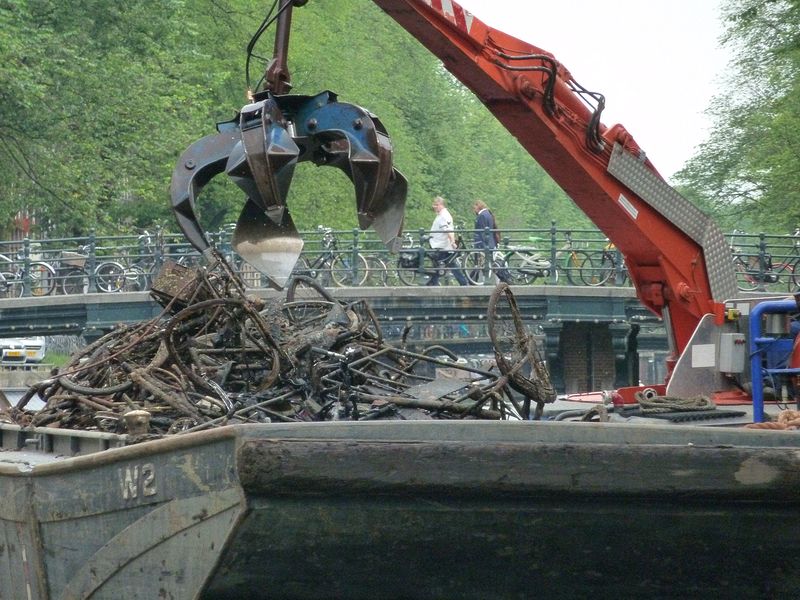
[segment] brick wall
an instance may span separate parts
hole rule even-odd
[[[610,333],[606,324],[572,323],[565,323],[561,336],[560,353],[564,368],[565,393],[572,393],[610,389],[614,388],[615,364]]]

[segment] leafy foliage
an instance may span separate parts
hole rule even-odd
[[[716,125],[709,139],[676,177],[700,205],[716,214],[724,227],[756,228],[783,234],[800,224],[800,189],[797,185],[797,174],[800,170],[800,95],[800,4],[795,0],[727,0],[723,13],[727,29],[723,42],[735,48],[736,56],[732,74],[723,94],[718,95],[709,110]]]
[[[258,14],[246,0],[129,0],[121,4],[97,0],[0,0],[0,28],[5,34],[0,49],[0,211],[9,218],[0,227],[7,236],[13,224],[10,216],[25,208],[35,214],[39,234],[82,235],[92,228],[105,234],[172,223],[167,192],[171,172],[180,153],[199,137],[214,132],[213,123],[230,119],[245,102],[245,46],[269,7],[266,1]],[[479,197],[492,206],[503,227],[548,227],[552,219],[573,227],[589,223],[554,183],[480,103],[443,70],[437,60],[370,2],[311,2],[295,13],[290,53],[294,92],[313,94],[327,88],[336,91],[342,101],[358,103],[378,115],[392,136],[397,166],[410,180],[407,227],[427,227],[431,221],[430,198],[438,194],[447,197],[455,217],[471,227],[471,203]],[[301,164],[297,170],[288,201],[298,227],[306,229],[321,223],[343,229],[356,226],[352,186],[342,172]],[[240,190],[222,176],[204,189],[199,208],[204,226],[212,231],[236,219],[243,203]],[[271,56],[271,33],[255,49],[261,57]],[[265,62],[250,64],[256,79],[265,68]]]

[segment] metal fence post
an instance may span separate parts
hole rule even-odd
[[[767,248],[766,237],[764,233],[759,233],[759,271],[757,280],[758,282],[758,291],[766,291],[766,274],[768,270],[767,257]]]
[[[615,246],[613,251],[614,253],[614,286],[621,286],[623,283],[624,259],[619,249]]]
[[[352,231],[353,235],[353,239],[351,251],[351,285],[355,286],[358,281],[358,270],[359,240],[360,230],[357,228],[353,228]]]
[[[493,250],[488,246],[489,235],[494,239],[495,232],[487,228],[485,228],[483,232],[483,242],[484,262],[483,269],[484,279],[482,283],[484,285],[488,285],[492,271],[493,257]]]
[[[22,258],[23,262],[22,266],[23,270],[23,276],[22,280],[23,288],[23,296],[27,297],[31,296],[31,292],[32,278],[30,273],[31,259],[30,255],[31,249],[31,243],[29,238],[25,237],[23,240],[23,254]]]
[[[86,265],[86,269],[89,280],[88,292],[93,293],[97,292],[96,277],[96,272],[97,259],[96,254],[97,242],[95,229],[91,229],[88,240],[88,253]]]
[[[152,280],[154,281],[158,276],[164,263],[164,245],[165,243],[164,232],[161,228],[157,228],[155,235],[155,243],[153,251],[154,265],[152,273]]]
[[[418,271],[421,277],[423,277],[425,273],[425,268],[424,261],[425,257],[424,240],[427,231],[421,228],[419,230],[418,259]]]
[[[558,275],[556,271],[557,249],[557,231],[556,221],[552,219],[550,230],[550,262],[551,266],[550,273],[550,283],[554,285],[558,282]]]

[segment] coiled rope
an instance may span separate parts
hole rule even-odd
[[[794,410],[783,410],[778,415],[776,420],[758,423],[752,423],[745,426],[746,428],[757,429],[786,430],[795,430],[800,429],[800,411]]]
[[[666,396],[659,396],[640,392],[636,392],[635,397],[643,414],[653,414],[673,412],[695,411],[712,410],[716,408],[715,404],[709,397],[703,396],[699,396],[687,398],[682,398]]]

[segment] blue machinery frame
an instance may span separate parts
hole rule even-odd
[[[760,303],[753,307],[749,319],[749,352],[752,383],[752,397],[754,422],[760,423],[764,421],[764,376],[800,373],[799,368],[777,367],[770,365],[770,361],[765,359],[768,352],[785,352],[787,358],[791,354],[794,341],[792,337],[782,338],[763,335],[763,316],[771,314],[786,314],[798,312],[798,303],[794,298],[785,300],[765,301]]]

